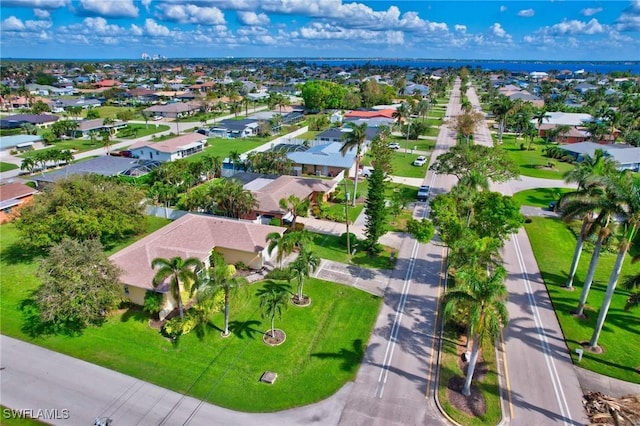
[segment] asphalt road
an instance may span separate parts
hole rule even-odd
[[[508,274],[506,285],[509,293],[508,309],[510,318],[509,324],[504,331],[504,344],[506,355],[503,359],[507,399],[507,414],[512,425],[584,425],[587,421],[582,405],[582,392],[564,340],[563,335],[536,262],[525,230],[521,229],[519,233],[512,236],[503,249],[502,254]],[[493,145],[488,127],[483,123],[474,136],[474,142],[488,146]],[[493,185],[491,189],[510,195],[523,188],[520,180],[503,184]],[[472,88],[466,93],[473,106],[480,106],[476,91]]]

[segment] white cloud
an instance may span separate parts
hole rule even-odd
[[[256,12],[250,11],[243,12],[238,10],[237,15],[239,19],[242,24],[251,26],[258,25],[268,25],[270,22],[269,18],[266,14],[262,13],[258,14]]]
[[[498,37],[503,38],[507,36],[506,32],[502,27],[500,23],[494,23],[490,28],[490,33]]]
[[[46,10],[42,9],[34,9],[34,14],[37,18],[42,19],[49,19],[50,17],[50,12]]]
[[[149,7],[151,3],[151,0],[141,0],[141,4],[145,9],[148,13],[149,11]]]
[[[18,18],[14,16],[11,16],[2,21],[2,30],[5,31],[22,31],[26,28],[24,23]]]
[[[541,31],[552,36],[577,35],[592,35],[602,33],[605,31],[605,27],[597,21],[598,20],[594,18],[587,22],[575,20],[564,21],[549,27],[544,27]]]
[[[604,9],[600,8],[585,8],[580,11],[581,14],[588,17],[588,16],[592,16],[596,14],[601,12]]]
[[[125,30],[117,25],[108,24],[107,20],[101,17],[97,17],[95,18],[85,18],[83,21],[84,27],[88,33],[92,34],[101,35],[108,35],[113,36],[121,33]]]
[[[122,18],[126,17],[130,18],[137,17],[139,11],[137,7],[133,4],[133,0],[119,0],[115,1],[95,0],[80,0],[78,5],[80,14],[87,15],[87,14],[115,18]]]
[[[2,0],[2,6],[7,7],[23,7],[27,8],[50,9],[56,9],[60,8],[65,7],[70,3],[70,0]]]
[[[520,10],[517,14],[518,16],[523,17],[532,17],[535,15],[535,11],[533,9],[529,8],[529,9]]]
[[[165,26],[161,25],[157,23],[152,18],[146,18],[144,27],[146,34],[153,36],[167,36],[170,34],[170,30]]]
[[[366,29],[358,29],[346,28],[325,23],[314,22],[307,26],[300,28],[297,33],[302,39],[317,40],[345,40],[355,42],[360,42],[367,45],[386,44],[392,44],[399,45],[404,44],[404,33],[400,31],[374,31]]]
[[[500,12],[505,12],[507,9],[507,7],[503,5],[501,6],[500,7]]]
[[[223,12],[218,7],[202,7],[191,4],[184,5],[174,4],[167,4],[160,7],[160,13],[159,18],[165,20],[181,23],[187,23],[209,25],[216,25],[225,24],[225,20]]]
[[[465,31],[466,33],[467,27],[464,25],[456,24],[454,27],[455,31],[464,33]]]
[[[134,24],[132,24],[130,28],[130,31],[133,36],[142,36],[143,34],[143,29],[140,27]]]
[[[615,23],[615,26],[618,31],[640,31],[640,0],[636,0],[632,2],[631,6],[624,10]]]

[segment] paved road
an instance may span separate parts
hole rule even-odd
[[[509,325],[504,331],[504,342],[506,353],[504,366],[507,389],[508,416],[512,425],[584,425],[587,420],[581,403],[582,393],[558,322],[525,231],[522,229],[506,243],[502,254],[508,274],[507,287],[509,294],[508,310],[510,317]],[[493,145],[488,127],[483,123],[474,136],[474,142],[488,146]],[[523,188],[518,180],[499,185],[493,185],[493,189],[508,195]],[[479,106],[479,100],[472,87],[466,94],[473,106]],[[557,186],[551,182],[545,182],[551,186]]]

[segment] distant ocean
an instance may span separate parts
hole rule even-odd
[[[295,60],[320,66],[324,65],[345,67],[369,64],[373,66],[391,66],[424,69],[454,68],[465,67],[472,69],[477,69],[495,71],[500,70],[529,73],[534,71],[545,72],[552,70],[560,71],[567,70],[574,72],[581,70],[591,73],[598,73],[605,74],[616,71],[623,72],[629,72],[635,75],[640,75],[640,61],[596,61],[590,62],[568,61],[564,62],[554,61],[502,61],[480,60],[439,60],[417,59],[391,59],[387,58],[373,59],[356,58],[352,59],[304,59],[300,58]]]

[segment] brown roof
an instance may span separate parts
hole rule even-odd
[[[215,247],[230,249],[246,252],[259,253],[267,246],[266,237],[269,233],[276,232],[283,233],[285,228],[239,221],[213,216],[186,214],[186,215],[109,257],[111,261],[122,269],[121,282],[133,286],[148,289],[153,289],[152,282],[155,272],[151,267],[152,260],[158,257],[169,258],[179,256],[183,258],[195,257],[204,261]]]
[[[264,212],[283,213],[284,211],[279,205],[279,201],[284,198],[288,198],[290,195],[294,195],[303,200],[314,193],[321,193],[326,192],[332,189],[333,185],[332,181],[320,179],[312,179],[285,175],[279,177],[258,190],[253,192],[259,205],[258,210]]]
[[[206,143],[207,137],[198,133],[190,133],[159,142],[147,141],[139,141],[129,146],[129,150],[147,146],[161,152],[170,153],[176,152],[185,147],[196,142]]]
[[[5,201],[9,200],[22,198],[31,195],[35,194],[37,190],[19,182],[14,182],[0,185],[0,201]]]

